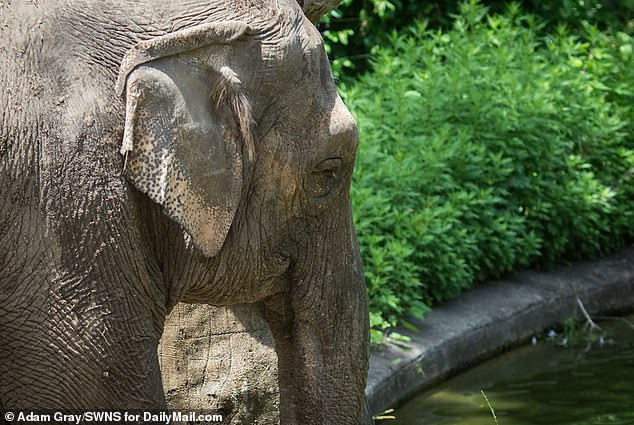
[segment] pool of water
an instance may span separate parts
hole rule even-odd
[[[481,391],[483,391],[493,408],[499,425],[563,425],[634,424],[634,329],[623,320],[599,322],[604,331],[603,338],[596,341],[589,347],[584,343],[573,346],[562,346],[564,339],[560,336],[549,339],[545,336],[536,343],[516,349],[487,362],[417,396],[392,414],[396,419],[376,422],[377,424],[402,425],[496,425],[491,411]],[[623,318],[634,324],[634,315]]]

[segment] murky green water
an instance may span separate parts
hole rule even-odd
[[[397,419],[376,422],[388,425],[496,425],[491,412],[481,392],[483,390],[495,411],[499,425],[563,425],[634,424],[634,329],[620,321],[599,322],[605,332],[603,346],[597,340],[588,351],[585,344],[572,348],[565,348],[548,341],[540,341],[536,344],[520,348],[485,363],[427,392],[421,394],[393,413]],[[624,318],[634,323],[634,315]]]

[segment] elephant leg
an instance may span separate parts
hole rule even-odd
[[[117,229],[121,238],[98,226],[100,218],[93,215],[73,222],[72,213],[59,227],[49,229],[48,234],[36,227],[15,226],[10,229],[26,229],[32,232],[12,230],[1,242],[15,240],[15,244],[0,244],[0,256],[11,267],[0,271],[0,398],[5,409],[40,409],[63,410],[104,409],[164,409],[165,404],[156,349],[163,323],[165,303],[157,278],[148,271],[149,266],[131,238],[125,238],[127,229]],[[113,222],[125,226],[124,221],[111,219],[107,223]],[[97,209],[84,207],[89,212]]]
[[[277,377],[276,356],[273,347],[273,339],[256,306],[247,304],[228,307],[216,307],[208,305],[179,303],[167,318],[159,349],[159,355],[164,386],[169,408],[183,411],[202,410],[222,414],[224,424],[235,424],[279,425],[279,397]]]
[[[0,367],[0,397],[6,409],[40,409],[63,410],[102,409],[163,409],[165,404],[156,349],[158,341],[151,319],[134,313],[138,298],[131,294],[120,300],[116,293],[109,293],[97,280],[66,279],[42,286],[50,290],[30,294],[28,298],[5,304],[0,309],[3,326],[0,332],[0,340],[9,341],[0,348],[0,364],[7,367]]]

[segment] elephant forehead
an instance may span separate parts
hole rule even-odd
[[[283,95],[283,89],[290,89],[296,84],[313,74],[318,72],[319,64],[319,58],[323,49],[323,41],[318,31],[303,15],[300,10],[300,14],[290,17],[286,22],[279,22],[255,35],[259,46],[260,63],[250,68],[252,72],[252,83],[256,92],[275,90],[272,94]],[[253,59],[247,62],[253,63]]]

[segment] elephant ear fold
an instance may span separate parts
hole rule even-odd
[[[224,243],[240,202],[243,182],[243,158],[252,156],[251,119],[248,101],[239,91],[239,80],[236,74],[223,65],[218,70],[219,46],[206,46],[204,55],[199,51],[177,54],[146,61],[129,72],[125,81],[126,113],[122,154],[126,155],[125,175],[134,186],[164,208],[165,214],[178,223],[190,234],[193,242],[206,256],[216,256]],[[209,57],[213,57],[213,66],[209,64]]]

